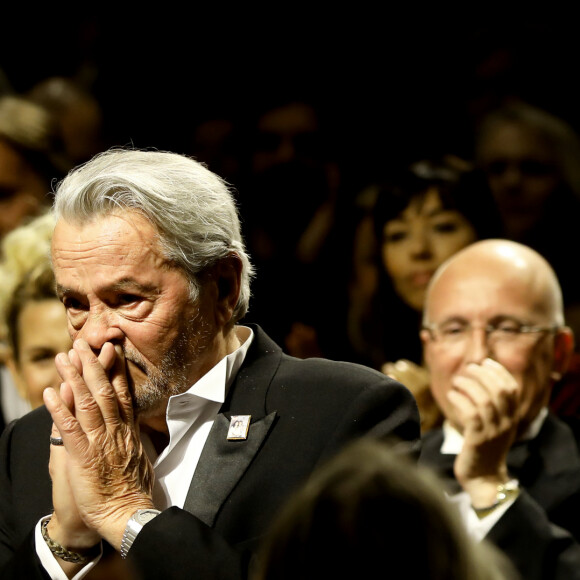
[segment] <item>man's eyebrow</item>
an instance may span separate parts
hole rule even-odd
[[[56,292],[56,295],[60,298],[69,295],[76,293],[73,289],[69,288],[57,283],[55,288]]]
[[[451,323],[454,323],[469,324],[469,322],[465,317],[458,315],[450,315],[442,320],[438,323],[439,325]]]
[[[107,287],[106,287],[101,290],[117,292],[133,290],[131,291],[137,291],[146,294],[159,294],[159,289],[154,284],[142,283],[132,278],[124,278]],[[77,290],[57,283],[56,286],[56,292],[58,297],[61,298],[65,296],[82,294]]]
[[[149,294],[153,293],[158,294],[158,287],[153,284],[149,283],[145,283],[139,282],[132,278],[123,278],[108,288],[113,291],[119,291],[131,289],[139,291],[143,293]]]

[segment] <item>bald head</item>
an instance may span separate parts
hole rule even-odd
[[[427,290],[424,313],[424,322],[428,325],[433,303],[442,299],[453,301],[453,294],[447,297],[441,296],[440,288],[447,287],[446,281],[454,279],[455,294],[461,291],[462,281],[477,278],[490,278],[507,289],[514,288],[522,289],[528,297],[533,297],[531,308],[549,323],[560,327],[564,322],[562,292],[554,270],[542,256],[527,246],[509,240],[489,239],[474,243],[456,253],[439,267],[432,279]]]
[[[496,360],[512,377],[519,386],[518,431],[522,433],[544,407],[548,405],[552,385],[566,370],[574,345],[572,331],[564,325],[561,289],[554,272],[544,258],[526,246],[506,240],[484,240],[466,247],[440,266],[429,285],[424,312],[424,329],[421,333],[426,363],[430,370],[432,393],[447,419],[460,431],[464,429],[463,417],[447,395],[468,375],[471,365],[481,366],[488,359]]]

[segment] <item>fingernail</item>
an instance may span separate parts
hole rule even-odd
[[[56,394],[53,388],[52,387],[48,387],[44,389],[43,394],[43,399],[46,401],[50,402],[54,402],[56,398]]]
[[[395,364],[395,368],[400,371],[404,371],[403,372],[407,370],[409,365],[408,364],[406,361],[402,360],[398,360]]]

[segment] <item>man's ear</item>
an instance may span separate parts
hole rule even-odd
[[[241,292],[241,282],[242,262],[237,254],[233,253],[215,263],[212,272],[212,278],[214,281],[216,289],[216,314],[217,320],[220,326],[225,326],[230,323]]]
[[[572,330],[568,327],[564,327],[558,330],[554,338],[554,361],[551,376],[554,381],[559,381],[568,369],[574,350],[575,342]]]
[[[430,363],[430,349],[429,347],[431,343],[432,339],[430,332],[426,329],[422,329],[419,334],[422,343],[423,359],[425,364],[429,369]]]

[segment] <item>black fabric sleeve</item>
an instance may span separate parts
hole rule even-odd
[[[518,498],[488,534],[487,538],[497,546],[510,558],[523,578],[527,580],[580,580],[580,546],[568,532],[549,521],[544,510],[523,490]]]
[[[193,578],[223,580],[241,580],[247,578],[251,555],[249,550],[237,550],[231,546],[218,534],[194,516],[175,506],[164,511],[145,526],[138,535],[129,553],[127,560],[138,578],[144,580],[174,580],[186,578]]]

